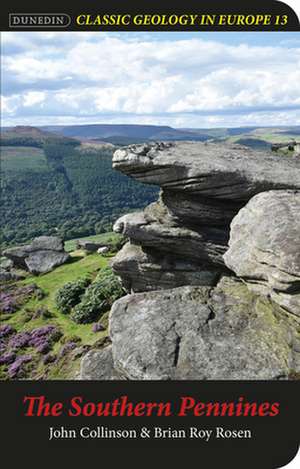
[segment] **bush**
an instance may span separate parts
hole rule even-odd
[[[89,323],[96,320],[110,308],[114,301],[124,295],[124,291],[117,276],[112,271],[109,267],[101,270],[95,280],[87,289],[80,303],[72,310],[71,317],[76,323]]]
[[[67,283],[56,292],[55,300],[57,307],[61,312],[65,314],[69,314],[72,308],[80,302],[81,298],[90,282],[89,278],[84,278],[76,281]]]

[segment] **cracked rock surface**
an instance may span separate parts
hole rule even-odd
[[[253,197],[247,205],[240,211],[231,224],[231,230],[229,248],[224,257],[226,265],[239,276],[247,280],[249,287],[258,292],[269,295],[275,301],[290,312],[300,316],[300,191],[269,191]]]
[[[206,269],[195,262],[179,258],[174,253],[167,253],[163,254],[159,249],[146,249],[128,242],[117,254],[114,258],[112,263],[114,270],[123,278],[123,285],[128,291],[141,292],[165,289],[186,285],[215,285],[220,275],[219,270],[211,267]]]
[[[185,379],[287,379],[292,371],[300,371],[300,355],[296,345],[299,338],[300,322],[269,300],[250,292],[242,282],[233,278],[223,277],[215,288],[185,286],[170,290],[129,295],[114,303],[110,319],[110,333],[114,366],[117,372],[129,379],[146,380]]]

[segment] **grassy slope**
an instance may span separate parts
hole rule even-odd
[[[104,243],[108,243],[110,242],[117,241],[120,237],[120,235],[118,235],[113,232],[106,232],[108,233],[103,233],[101,234],[88,236],[80,238],[76,238],[65,242],[65,250],[68,252],[74,251],[76,248],[76,242],[79,240],[85,240]]]
[[[5,316],[3,323],[11,324],[18,332],[21,331],[32,330],[33,328],[51,324],[58,326],[63,334],[62,339],[54,345],[52,353],[56,354],[65,342],[71,339],[75,336],[81,339],[80,345],[93,345],[100,339],[104,339],[107,335],[107,331],[103,331],[95,333],[92,330],[92,324],[77,324],[70,319],[68,315],[65,315],[58,311],[55,305],[55,295],[57,290],[66,283],[85,276],[89,274],[95,276],[98,270],[106,266],[110,260],[97,254],[93,254],[85,256],[82,251],[75,251],[71,254],[72,258],[71,261],[57,268],[53,271],[38,277],[33,276],[29,276],[24,280],[17,283],[22,284],[30,284],[34,283],[43,290],[45,296],[42,300],[31,299],[26,303],[16,312],[9,317]],[[46,375],[47,379],[72,379],[80,366],[81,357],[71,361],[69,356],[68,356],[51,365],[44,365],[42,361],[42,357],[35,352],[33,348],[22,352],[23,353],[30,353],[34,355],[35,359],[31,376],[32,379],[38,379]],[[27,311],[34,311],[41,307],[45,308],[52,313],[52,317],[47,319],[40,317],[26,322]],[[0,379],[5,379],[4,368],[0,366]]]
[[[42,306],[46,307],[55,316],[48,322],[58,324],[66,336],[70,336],[75,335],[81,338],[85,344],[92,344],[98,337],[92,331],[92,324],[86,324],[80,325],[71,320],[68,315],[63,314],[58,311],[55,305],[55,295],[57,290],[63,285],[69,282],[85,276],[88,274],[95,274],[101,268],[107,266],[108,259],[100,256],[99,254],[92,254],[84,257],[82,251],[75,251],[72,255],[72,261],[57,268],[53,271],[38,277],[30,276],[21,283],[28,284],[34,283],[44,291],[46,295],[42,300],[31,300],[18,312],[14,314],[10,324],[19,329],[20,323],[25,309],[35,309]],[[38,323],[44,320],[38,319],[34,324],[35,327],[42,324]],[[27,327],[32,328],[33,323],[31,320]],[[26,330],[26,327],[22,326],[22,330]]]
[[[243,133],[229,137],[228,141],[234,142],[242,138],[251,138],[260,139],[266,141],[270,143],[282,143],[289,142],[292,140],[296,139],[296,140],[300,139],[300,131],[298,136],[294,134],[283,134],[280,130],[276,129],[266,128],[266,129],[263,128],[259,129],[255,129],[253,132]]]

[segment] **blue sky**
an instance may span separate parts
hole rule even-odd
[[[220,127],[252,125],[300,125],[300,33],[187,33],[150,33],[58,32],[9,32],[1,34],[2,48],[2,77],[1,84],[2,106],[2,125],[86,124],[91,123],[129,123],[171,125],[175,127]]]

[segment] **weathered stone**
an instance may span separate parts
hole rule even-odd
[[[231,224],[231,230],[229,248],[224,257],[226,265],[239,276],[244,278],[249,283],[249,287],[264,294],[269,294],[277,302],[291,312],[300,316],[300,191],[270,191],[256,196],[240,211]]]
[[[199,226],[205,226],[205,225],[226,227],[229,226],[233,218],[244,205],[240,202],[236,202],[227,200],[225,201],[202,197],[198,193],[197,195],[174,191],[162,190],[160,196],[160,205],[163,205],[171,218],[177,223],[192,224],[196,224]]]
[[[12,267],[13,269],[13,262],[9,259],[5,258],[1,258],[3,259],[0,259],[0,269],[2,270],[9,271]]]
[[[20,280],[24,278],[19,272],[13,269],[9,270],[1,269],[0,267],[0,282],[8,282],[13,281]]]
[[[39,274],[46,273],[52,270],[56,267],[65,263],[69,259],[69,255],[65,252],[49,251],[40,250],[32,253],[25,259],[25,263],[31,273],[35,274]]]
[[[76,244],[78,249],[82,249],[88,252],[97,252],[99,248],[100,249],[104,247],[108,247],[105,244],[91,241],[87,240],[77,240]]]
[[[111,346],[108,346],[102,349],[89,351],[83,358],[81,362],[81,366],[80,373],[78,379],[83,380],[116,380],[123,379],[121,375],[115,371],[113,363]]]
[[[268,299],[264,299],[249,291],[245,285],[232,278],[223,278],[215,289],[188,286],[175,289],[129,295],[117,301],[113,306],[110,318],[110,329],[114,366],[120,373],[130,379],[147,380],[160,379],[287,379],[290,373],[299,371],[299,367],[297,351],[293,349],[294,340],[299,340],[299,324]]]
[[[155,248],[164,253],[175,253],[180,258],[200,261],[207,264],[224,266],[223,255],[227,249],[228,231],[215,227],[188,228],[183,226],[176,226],[165,223],[161,223],[141,212],[137,212],[128,214],[120,218],[115,224],[113,228],[115,232],[120,233],[134,241],[136,244],[140,244],[145,247]]]
[[[129,291],[139,292],[120,299],[113,306],[110,317],[110,332],[114,368],[128,379],[287,379],[300,373],[299,254],[299,223],[300,159],[253,151],[243,146],[228,144],[181,143],[172,144],[150,144],[120,149],[114,155],[114,167],[141,182],[161,185],[160,199],[140,212],[123,216],[115,223],[114,230],[123,234],[131,240],[116,256],[111,265]],[[228,267],[244,279],[222,276],[217,286],[212,288],[218,278],[225,273],[224,256]],[[230,222],[232,218],[230,248],[227,254]],[[252,196],[255,196],[244,209],[240,210]],[[265,191],[271,191],[265,194],[255,195]]]
[[[69,258],[69,254],[64,251],[64,243],[62,239],[58,237],[48,236],[41,236],[33,240],[31,244],[14,248],[10,248],[4,251],[3,255],[12,261],[15,266],[29,271],[35,274],[45,273],[50,271],[57,266],[66,262]]]
[[[34,252],[42,250],[59,251],[59,252],[64,251],[64,242],[61,237],[53,236],[39,236],[41,237],[34,238],[32,242],[28,247],[28,248],[30,252]]]
[[[18,267],[22,269],[27,269],[27,267],[25,263],[25,258],[29,256],[30,252],[30,250],[28,246],[20,246],[22,247],[17,247],[9,248],[4,251],[3,250],[3,255],[13,262],[13,266]]]
[[[163,255],[159,250],[151,249],[146,249],[128,242],[118,253],[113,259],[111,265],[115,273],[121,277],[124,288],[129,291],[138,292],[174,288],[179,286],[188,285],[215,285],[220,275],[218,270],[204,265],[200,266],[196,263],[177,258],[175,254],[169,254]]]
[[[138,146],[123,148],[116,151],[113,158],[113,167],[134,178],[141,182],[160,185],[164,189],[201,195],[205,197],[235,200],[248,200],[257,193],[273,189],[300,189],[300,182],[299,178],[300,158],[284,158],[271,152],[258,152],[242,145],[223,143],[179,142],[169,146],[154,144],[143,149],[142,154],[138,150]]]

